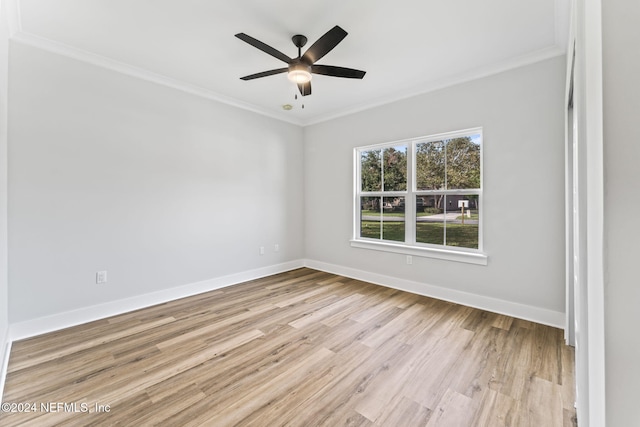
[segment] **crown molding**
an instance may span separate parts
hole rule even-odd
[[[433,82],[425,82],[409,89],[398,92],[392,96],[387,96],[372,100],[350,108],[334,112],[330,114],[319,116],[313,119],[303,122],[303,126],[311,125],[335,119],[413,97],[425,94],[449,87],[486,77],[546,60],[566,54],[565,50],[558,46],[553,46],[524,55],[488,66],[476,68],[472,71]]]
[[[26,45],[83,62],[164,86],[207,99],[218,102],[292,124],[302,126],[301,122],[290,116],[279,115],[272,112],[201,87],[191,84],[122,62],[46,38],[22,31],[18,31],[11,37],[12,41]]]

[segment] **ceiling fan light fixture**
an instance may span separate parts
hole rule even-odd
[[[336,25],[314,42],[312,46],[302,54],[301,49],[306,45],[307,37],[299,34],[293,36],[292,41],[298,50],[297,58],[292,58],[272,47],[244,33],[234,35],[241,40],[288,65],[288,67],[269,70],[241,77],[245,81],[261,78],[283,73],[288,73],[288,79],[297,85],[298,90],[303,97],[312,94],[311,85],[312,73],[327,76],[354,79],[362,79],[366,73],[365,71],[336,66],[326,65],[316,63],[339,44],[348,34],[345,30]]]
[[[292,81],[297,84],[303,84],[307,83],[312,79],[312,75],[309,71],[302,69],[294,69],[288,72],[288,78]]]

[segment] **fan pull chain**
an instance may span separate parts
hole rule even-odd
[[[297,100],[298,100],[298,95],[296,92],[294,95],[294,99]],[[303,109],[305,108],[304,104],[301,104],[301,108]]]

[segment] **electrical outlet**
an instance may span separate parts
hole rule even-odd
[[[279,244],[276,243],[274,246],[274,250],[275,252],[279,252]]]
[[[412,257],[411,255],[407,255],[406,258],[406,264],[408,265],[412,265]]]
[[[100,271],[96,273],[96,284],[102,284],[107,282],[107,271]]]
[[[260,255],[264,255],[265,251],[264,245],[263,247],[262,245],[259,249],[259,253]]]

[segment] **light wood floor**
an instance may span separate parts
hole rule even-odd
[[[523,426],[542,427],[575,426],[573,363],[573,349],[564,345],[562,330],[307,269],[301,269],[13,343],[3,402],[36,404],[34,413],[0,413],[0,426],[92,425],[241,426]],[[45,412],[47,405],[59,412]]]

